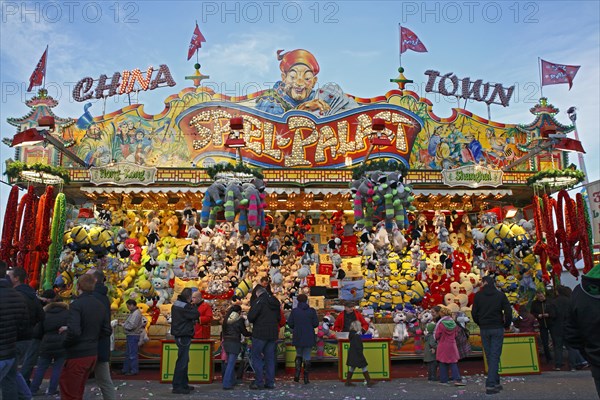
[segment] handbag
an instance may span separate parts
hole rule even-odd
[[[362,278],[361,280],[347,281],[342,281],[342,286],[340,289],[340,298],[347,301],[358,300],[362,299],[364,296],[364,288],[365,282]]]

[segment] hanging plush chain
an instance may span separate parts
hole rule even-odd
[[[548,257],[547,252],[547,245],[544,241],[544,219],[542,218],[541,201],[542,201],[536,194],[533,198],[534,212],[534,218],[536,234],[536,242],[534,246],[534,253],[540,258],[540,262],[542,271],[542,278],[544,282],[548,283],[550,279],[549,275],[546,268],[547,264]]]
[[[15,230],[18,202],[18,193],[19,189],[16,185],[11,188],[5,210],[4,222],[2,232],[2,237],[0,243],[0,259],[7,261],[11,260],[14,256],[13,237]]]
[[[64,231],[66,216],[66,205],[65,196],[63,193],[59,193],[56,197],[52,221],[51,238],[51,244],[49,250],[48,263],[45,272],[43,284],[43,289],[52,289],[57,272],[59,263],[59,256],[63,246]]]

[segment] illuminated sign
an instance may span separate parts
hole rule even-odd
[[[131,71],[115,72],[110,80],[104,74],[99,77],[97,81],[90,77],[83,77],[75,86],[73,92],[73,99],[79,102],[85,101],[94,98],[98,99],[123,94],[127,94],[135,91],[144,90],[153,90],[159,87],[166,86],[175,86],[176,84],[167,65],[161,64],[153,79],[154,67],[151,66],[147,68],[145,75],[137,68]],[[94,88],[94,82],[98,83]]]
[[[97,185],[104,184],[121,186],[137,184],[142,185],[148,185],[155,182],[157,169],[156,167],[147,167],[131,163],[116,163],[116,164],[99,167],[92,167],[89,169],[90,175],[90,183]]]
[[[390,147],[375,148],[374,153],[400,160],[407,165],[410,152],[416,136],[421,129],[422,122],[410,113],[399,108],[363,107],[323,120],[313,117],[307,113],[294,111],[286,113],[285,117],[269,116],[258,116],[254,110],[248,108],[234,109],[225,104],[211,105],[190,109],[179,117],[177,123],[184,136],[192,138],[193,156],[224,150],[225,137],[230,134],[229,119],[234,116],[242,117],[244,122],[242,134],[246,145],[241,152],[248,154],[251,163],[261,166],[298,167],[333,167],[344,166],[348,156],[356,163],[365,158],[370,146],[369,139],[374,133],[371,126],[373,118],[382,118],[385,122],[385,127],[382,133],[392,142]]]
[[[442,75],[438,71],[428,70],[425,73],[429,78],[425,88],[426,92],[440,93],[445,96],[455,96],[459,98],[468,99],[484,102],[487,104],[498,104],[507,107],[515,87],[504,88],[501,84],[495,84],[485,83],[480,79],[472,82],[469,77],[460,79],[452,72]],[[437,90],[435,90],[435,85],[437,79]],[[498,96],[499,102],[495,100]]]
[[[483,187],[483,186],[496,187],[502,185],[503,171],[478,165],[469,165],[451,169],[444,169],[442,172],[442,179],[443,183],[449,186],[467,186],[472,188]]]

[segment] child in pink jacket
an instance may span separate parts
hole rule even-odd
[[[456,336],[459,328],[451,316],[451,311],[445,307],[440,310],[440,319],[437,323],[435,328],[434,335],[437,342],[436,359],[439,363],[440,379],[440,384],[449,384],[448,369],[450,367],[453,381],[455,386],[465,386],[461,379],[458,367],[459,354],[456,342]]]

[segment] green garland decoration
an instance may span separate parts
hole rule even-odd
[[[44,277],[43,286],[44,290],[52,289],[59,265],[59,258],[63,247],[64,231],[66,219],[66,201],[64,193],[59,193],[56,197],[52,222],[51,235],[51,244],[49,248],[49,255]]]
[[[21,172],[24,171],[33,171],[42,172],[54,175],[59,177],[63,179],[64,183],[67,184],[70,182],[70,175],[68,170],[62,167],[57,167],[46,164],[40,163],[36,163],[29,165],[19,161],[15,161],[7,165],[5,173],[10,179],[18,179]]]
[[[584,200],[583,202],[584,208],[584,215],[586,223],[586,228],[588,239],[588,243],[590,244],[590,248],[593,247],[594,240],[593,237],[592,226],[592,222],[590,219],[590,214],[591,216],[590,210],[588,204],[589,198],[587,193],[586,192],[583,196]],[[593,249],[590,250],[593,251]]]
[[[221,163],[223,164],[217,164],[213,166],[206,169],[207,174],[214,180],[217,175],[221,173],[229,172],[238,173],[243,173],[252,175],[260,179],[264,179],[261,169],[249,167],[243,164]]]
[[[381,160],[371,161],[360,165],[352,169],[352,175],[354,180],[359,179],[367,172],[372,171],[378,171],[401,172],[404,177],[408,171],[408,168],[402,163],[395,160],[390,159],[388,160]]]
[[[540,171],[531,176],[527,180],[527,185],[541,188],[564,189],[568,189],[580,183],[585,179],[585,175],[582,171],[569,169],[568,168],[563,170],[551,169]],[[554,185],[549,182],[540,182],[540,181],[551,178],[571,178],[572,181],[563,185],[558,184]]]

